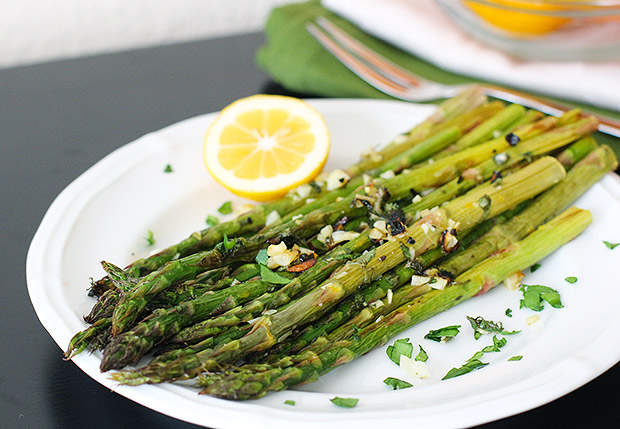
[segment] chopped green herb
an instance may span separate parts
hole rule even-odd
[[[229,250],[233,249],[236,243],[236,238],[234,238],[231,240],[229,240],[226,234],[224,234],[223,243],[223,247],[228,250]]]
[[[423,349],[421,345],[420,344],[419,349],[420,349],[414,360],[417,361],[426,362],[428,358],[428,356],[424,349]]]
[[[367,264],[374,256],[376,251],[373,247],[373,249],[364,251],[361,256],[356,259],[356,262],[363,266]]]
[[[164,172],[167,173],[172,173],[173,171],[172,166],[169,164],[167,164],[164,169]]]
[[[340,407],[348,408],[352,408],[356,406],[359,400],[360,399],[354,398],[345,398],[335,397],[329,400],[336,405]]]
[[[562,308],[563,306],[558,292],[550,287],[538,285],[523,285],[520,289],[524,295],[520,302],[520,308],[528,308],[534,311],[541,311],[544,307],[544,301],[545,301],[555,308]]]
[[[535,263],[535,264],[531,266],[530,271],[532,273],[533,273],[541,267],[541,265],[539,263]]]
[[[620,243],[612,243],[607,241],[603,241],[603,242],[606,246],[608,248],[611,250],[612,250],[617,247]]]
[[[206,224],[210,227],[212,227],[218,224],[219,223],[219,219],[215,216],[213,215],[208,215],[206,220]]]
[[[475,359],[467,361],[463,366],[458,368],[454,368],[450,369],[446,375],[441,379],[444,380],[452,378],[466,374],[484,366],[488,364]]]
[[[269,257],[266,249],[261,249],[258,253],[255,259],[257,263],[263,265],[267,265],[267,262]]]
[[[283,402],[285,403],[284,404],[292,406],[295,406],[295,401],[293,400],[287,400]]]
[[[413,386],[411,383],[392,377],[387,377],[383,382],[387,385],[393,387],[393,390],[397,390],[402,389],[409,388]]]
[[[260,272],[261,280],[265,282],[277,284],[286,284],[290,282],[290,279],[286,278],[271,270],[264,265],[260,265]]]
[[[474,331],[474,337],[477,341],[482,335],[493,333],[496,333],[504,335],[511,335],[517,333],[521,331],[508,331],[504,330],[502,323],[498,322],[488,321],[479,316],[479,317],[474,318],[467,316],[467,320],[468,319]]]
[[[226,201],[218,210],[218,212],[223,215],[231,214],[232,212],[232,202],[230,201]]]
[[[509,308],[508,307],[505,311],[506,316],[508,317],[512,317],[512,310]]]
[[[387,347],[386,352],[388,356],[392,361],[398,365],[400,365],[400,359],[401,355],[405,355],[406,357],[411,358],[413,350],[413,345],[409,342],[409,338],[405,338],[403,339],[399,339],[394,342],[394,344]]]
[[[468,359],[464,365],[458,368],[453,368],[441,379],[444,380],[466,374],[489,364],[479,360],[485,353],[494,352],[499,352],[501,347],[505,345],[507,341],[505,338],[498,339],[496,335],[493,338],[493,344],[485,347],[481,350],[477,352],[469,359]]]
[[[411,254],[410,249],[406,246],[402,244],[400,246],[403,256],[408,260],[411,259]]]
[[[434,330],[429,331],[424,337],[426,339],[438,342],[446,342],[454,337],[460,333],[459,329],[462,325],[452,325],[440,329]]]
[[[148,246],[153,246],[155,243],[156,242],[154,238],[153,232],[150,230],[148,230],[147,235],[145,238],[146,241]]]
[[[576,283],[578,280],[578,278],[573,276],[570,276],[565,278],[565,281],[572,284]]]
[[[515,355],[517,356],[512,356],[512,357],[507,360],[509,361],[519,361],[524,357],[521,355]]]

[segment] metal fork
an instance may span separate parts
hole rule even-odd
[[[447,85],[424,79],[390,61],[375,51],[366,46],[324,17],[319,17],[314,22],[306,25],[307,31],[325,48],[354,73],[372,86],[389,95],[402,100],[417,102],[434,100],[453,96],[467,87],[473,85],[480,87],[486,95],[513,103],[517,103],[557,117],[573,108],[557,103],[553,103],[528,94],[488,84]],[[604,116],[583,111],[582,114],[595,116],[599,121],[598,131],[620,138],[620,121]]]

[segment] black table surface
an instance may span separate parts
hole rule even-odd
[[[128,400],[93,381],[71,362],[63,361],[61,351],[41,325],[31,305],[26,286],[25,263],[29,244],[48,207],[63,188],[105,155],[148,132],[196,115],[219,110],[235,99],[257,93],[288,94],[255,65],[254,54],[263,41],[261,34],[243,35],[15,68],[0,71],[0,201],[1,205],[0,252],[0,427],[74,428],[93,427],[128,428],[139,427],[162,428],[188,428],[194,426],[161,414]],[[609,427],[620,421],[616,400],[616,388],[620,378],[620,364],[576,391],[536,409],[482,426],[487,428],[556,427]]]

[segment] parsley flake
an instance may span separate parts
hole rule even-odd
[[[444,343],[448,341],[460,333],[459,329],[462,325],[452,325],[446,327],[435,330],[430,331],[423,337],[426,339],[438,342]]]
[[[233,249],[236,243],[236,238],[234,238],[231,240],[229,240],[226,234],[224,234],[223,241],[222,243],[224,248],[228,250],[229,250]]]
[[[508,307],[505,311],[505,315],[508,317],[512,317],[512,310],[509,308]]]
[[[565,281],[572,284],[576,283],[578,280],[578,278],[574,276],[570,276],[565,278]]]
[[[265,265],[260,265],[260,272],[261,280],[268,283],[279,284],[288,284],[291,280],[271,270]]]
[[[467,316],[467,320],[468,319],[474,331],[474,337],[476,340],[480,338],[480,336],[487,334],[494,333],[505,335],[511,335],[517,333],[521,331],[508,331],[504,330],[502,323],[498,322],[488,321],[479,316],[474,318]]]
[[[148,236],[144,237],[147,242],[147,246],[152,246],[154,245],[156,241],[155,241],[153,232],[150,230],[148,230],[147,235]]]
[[[359,400],[360,399],[354,398],[345,398],[335,397],[329,400],[336,405],[340,407],[348,408],[352,408],[356,406]]]
[[[428,358],[428,356],[424,349],[423,349],[421,345],[419,347],[419,352],[416,356],[414,360],[417,361],[426,362]]]
[[[412,387],[413,386],[411,383],[392,377],[388,377],[383,381],[386,385],[390,386],[395,390],[403,389]]]
[[[267,265],[267,262],[269,257],[266,249],[261,249],[257,254],[256,258],[255,259],[258,264],[263,265]]]
[[[226,201],[228,202],[223,203],[221,207],[219,209],[218,207],[218,212],[223,215],[231,214],[232,212],[232,202],[230,201]]]
[[[220,219],[213,215],[208,215],[206,219],[206,224],[210,227],[212,227],[218,224]]]
[[[164,169],[163,171],[166,173],[172,173],[173,171],[171,164],[167,164]]]
[[[544,303],[545,301],[555,308],[562,308],[563,306],[558,292],[550,287],[538,285],[523,285],[520,289],[523,294],[523,299],[520,300],[520,308],[528,308],[534,311],[541,311],[544,307]]]
[[[398,365],[400,365],[400,359],[401,355],[411,358],[413,350],[413,344],[409,343],[409,338],[405,338],[403,339],[399,339],[394,342],[394,344],[387,347],[386,352],[388,356],[392,361]]]
[[[607,241],[603,241],[603,242],[607,248],[609,248],[611,250],[615,249],[620,243],[612,243]]]
[[[509,361],[519,361],[524,357],[521,355],[515,355],[517,356],[512,356],[512,357],[507,360]]]
[[[287,400],[283,402],[285,403],[284,404],[292,406],[295,406],[295,401],[293,400]]]
[[[507,341],[504,337],[500,339],[495,336],[493,338],[493,344],[485,347],[481,350],[477,352],[469,359],[466,362],[463,366],[457,368],[453,368],[441,379],[444,380],[463,375],[487,365],[489,364],[479,360],[485,353],[494,352],[499,352],[501,347],[505,345]]]
[[[538,270],[541,266],[539,263],[536,263],[530,267],[530,272],[533,273]]]

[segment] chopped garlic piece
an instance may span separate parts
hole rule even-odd
[[[414,198],[413,196],[412,203],[417,203],[421,201],[422,199],[422,197],[418,194],[416,194]]]
[[[388,289],[387,292],[387,303],[390,304],[392,303],[393,295],[392,289]]]
[[[433,278],[437,281],[431,282],[429,282],[429,286],[434,289],[441,290],[445,289],[446,284],[447,286],[448,280],[442,277],[437,276]]]
[[[268,214],[265,221],[265,225],[269,225],[277,221],[281,218],[279,213],[275,210],[274,210]]]
[[[386,179],[390,179],[395,177],[395,172],[392,170],[388,170],[386,171],[380,175],[381,178]]]
[[[301,198],[307,198],[310,194],[312,190],[312,187],[308,184],[303,184],[299,186],[298,186],[296,190],[296,192],[299,196]]]
[[[299,252],[302,254],[307,254],[311,255],[315,253],[311,250],[307,248],[301,247],[299,247]]]
[[[350,176],[342,170],[338,169],[330,173],[327,179],[327,190],[329,191],[341,188],[350,180]]]
[[[309,198],[307,199],[306,200],[306,204],[309,204],[315,201],[317,199],[313,198]]]
[[[532,325],[540,320],[539,316],[537,315],[532,315],[525,320],[528,325]]]
[[[373,308],[379,308],[383,306],[384,306],[384,304],[382,300],[377,300],[375,301],[371,302],[367,305],[370,307]]]
[[[374,227],[369,233],[369,238],[373,240],[380,240],[384,238],[385,236],[386,235]]]
[[[399,366],[406,372],[410,375],[421,379],[423,378],[427,378],[431,376],[430,372],[425,362],[420,361],[416,361],[404,355],[400,356]]]
[[[290,250],[278,255],[270,257],[268,260],[268,267],[271,268],[282,267],[286,267],[290,265],[297,257],[299,252]]]
[[[366,185],[367,185],[372,181],[372,177],[371,176],[367,174],[363,174],[362,176],[363,180],[363,184]]]
[[[335,244],[346,241],[349,241],[359,237],[360,233],[353,231],[349,231],[337,230],[339,231],[334,231],[332,234],[332,242]]]
[[[383,233],[387,233],[387,224],[385,220],[377,220],[373,225],[374,228],[377,229]]]
[[[521,281],[525,275],[522,271],[518,271],[504,279],[503,284],[507,289],[511,290],[515,290],[519,289],[521,285]]]
[[[333,227],[330,225],[325,225],[327,226],[323,227],[317,236],[317,240],[320,242],[325,244],[328,239],[330,239],[333,232]]]
[[[268,246],[267,251],[268,256],[276,256],[281,254],[285,252],[287,249],[286,243],[283,241],[276,245],[272,245]]]
[[[276,313],[278,311],[275,309],[268,309],[270,310],[265,310],[263,313],[263,315],[271,315]]]
[[[401,144],[406,142],[410,139],[409,138],[407,134],[402,134],[393,139],[393,143],[397,144]]]
[[[430,281],[430,277],[414,275],[411,278],[411,285],[415,286],[420,285],[422,285],[427,283]]]

